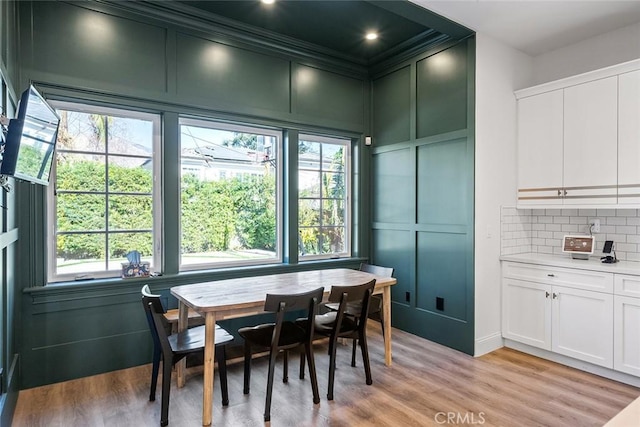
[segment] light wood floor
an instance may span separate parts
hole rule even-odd
[[[361,360],[356,368],[350,367],[350,346],[339,346],[335,401],[329,402],[326,398],[328,360],[325,343],[320,342],[316,352],[321,400],[320,405],[313,405],[309,381],[297,378],[297,355],[290,365],[289,384],[282,384],[282,362],[276,372],[270,424],[274,426],[422,426],[455,425],[518,426],[601,426],[640,395],[639,389],[504,348],[478,359],[394,329],[393,367],[384,367],[383,346],[379,328],[374,321],[369,333],[374,385],[366,386]],[[13,423],[15,427],[38,426],[54,427],[87,426],[159,426],[160,384],[155,402],[148,402],[150,364],[124,370],[21,391]],[[242,395],[242,363],[229,366],[230,405],[224,409],[220,403],[219,383],[214,388],[214,426],[256,426],[264,424],[263,419],[267,362],[265,357],[253,363],[251,395]],[[169,416],[169,426],[201,426],[202,390],[202,368],[190,368],[186,387],[181,389],[172,386]]]

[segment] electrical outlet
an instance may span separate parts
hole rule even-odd
[[[599,233],[601,229],[600,228],[600,219],[594,219],[591,224],[591,232],[595,233]]]

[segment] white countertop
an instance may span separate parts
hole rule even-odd
[[[618,414],[607,423],[604,427],[635,427],[640,425],[640,397],[630,404]]]
[[[524,254],[507,255],[501,256],[499,260],[541,265],[597,271],[621,274],[640,275],[640,262],[626,261],[619,261],[613,264],[605,264],[600,261],[600,257],[591,257],[587,260],[579,260],[573,259],[568,255],[558,255],[534,253],[522,253]]]

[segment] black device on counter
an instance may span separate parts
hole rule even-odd
[[[601,262],[604,263],[615,263],[618,261],[615,254],[615,251],[613,251],[613,256],[608,255],[601,257]],[[610,240],[606,240],[603,249],[603,253],[608,254],[612,252],[614,242]]]

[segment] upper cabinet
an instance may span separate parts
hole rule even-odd
[[[619,120],[618,149],[619,153],[618,168],[618,205],[640,205],[640,70],[619,75],[618,79],[619,95],[618,94]]]
[[[619,207],[640,206],[640,144],[640,59],[616,66],[522,90],[516,92],[518,103],[518,196],[518,207]]]
[[[518,169],[519,203],[552,204],[556,203],[561,195],[563,180],[563,90],[556,90],[520,99],[518,103]]]

